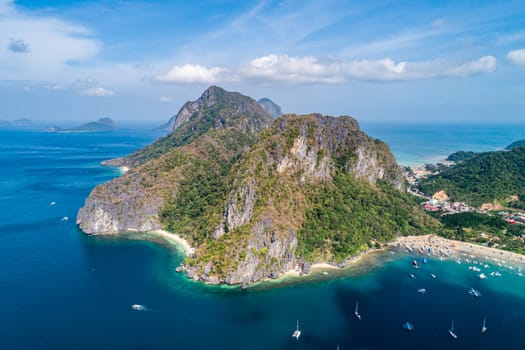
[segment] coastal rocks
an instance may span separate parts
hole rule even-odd
[[[82,231],[88,234],[112,234],[129,231],[139,231],[143,232],[156,230],[161,228],[158,215],[158,211],[162,204],[161,199],[149,193],[143,191],[141,187],[132,185],[125,189],[119,185],[120,180],[115,180],[95,188],[87,199],[84,206],[79,210],[76,221]]]

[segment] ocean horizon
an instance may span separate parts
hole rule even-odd
[[[64,134],[22,131],[0,131],[0,163],[4,170],[0,175],[0,198],[3,205],[0,215],[0,301],[0,349],[148,349],[152,348],[235,349],[382,349],[391,348],[416,349],[495,349],[522,349],[521,326],[525,320],[525,279],[509,268],[499,267],[490,260],[488,271],[499,271],[503,276],[482,281],[463,264],[450,260],[431,259],[416,272],[411,266],[411,260],[422,257],[399,252],[372,255],[347,271],[331,270],[301,279],[291,279],[277,283],[264,283],[244,291],[237,287],[212,287],[193,282],[174,271],[183,259],[181,251],[163,240],[144,240],[142,234],[104,237],[85,236],[75,225],[76,213],[95,186],[120,175],[119,169],[99,166],[102,160],[126,155],[150,143],[162,134],[158,131],[136,130],[122,130],[108,133],[72,133]],[[500,149],[525,136],[524,124],[438,124],[415,124],[361,123],[362,130],[388,143],[400,164],[406,165],[427,163],[458,150],[488,151]],[[298,341],[291,337],[298,320],[302,333]],[[479,290],[483,296],[477,299],[468,294],[469,287]],[[453,319],[458,339],[452,339],[448,333]],[[401,325],[408,321],[414,325],[414,332],[406,332]],[[488,332],[481,334],[480,329],[484,316],[487,320]],[[353,316],[356,301],[362,318],[361,322]],[[132,304],[146,305],[144,311],[132,310]],[[422,287],[428,291],[423,295],[417,292]]]

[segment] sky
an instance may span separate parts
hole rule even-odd
[[[298,114],[316,112],[331,115],[351,115],[363,122],[426,122],[525,122],[525,1],[392,1],[312,0],[254,1],[211,0],[199,1],[130,1],[0,0],[0,120],[27,118],[37,121],[58,121],[72,123],[110,117],[119,122],[163,123],[178,111],[184,102],[196,99],[211,84],[256,98],[268,97],[281,106],[284,112]]]

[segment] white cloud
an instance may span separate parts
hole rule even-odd
[[[213,84],[223,80],[224,76],[228,71],[228,69],[217,67],[210,67],[210,68],[199,65],[186,64],[181,66],[175,66],[172,68],[165,74],[157,76],[155,80],[166,83],[196,83]]]
[[[109,89],[101,87],[90,87],[92,88],[87,88],[80,90],[79,91],[80,95],[87,96],[114,96],[115,92]]]
[[[336,62],[322,62],[318,59],[310,56],[302,57],[291,57],[287,55],[277,55],[273,54],[253,59],[240,70],[241,76],[246,78],[260,80],[272,80],[290,82],[297,82],[312,83],[316,82],[325,83],[336,83],[344,81],[344,77],[340,75],[340,65]]]
[[[162,96],[159,98],[160,102],[164,102],[165,103],[170,102],[174,99],[172,97],[166,96]]]
[[[291,57],[287,55],[276,55],[272,54],[251,60],[248,64],[240,68],[239,75],[243,78],[261,81],[277,81],[299,83],[339,83],[351,80],[386,81],[409,80],[425,79],[439,77],[463,77],[492,72],[496,66],[496,59],[492,56],[484,56],[477,60],[456,64],[442,60],[415,62],[396,62],[389,58],[378,60],[354,60],[350,61],[324,60],[312,56],[300,57]]]
[[[46,15],[34,15],[21,11],[12,1],[0,0],[0,47],[5,53],[0,61],[0,80],[44,80],[59,79],[70,72],[75,63],[87,61],[95,57],[101,49],[101,44],[93,37],[91,32],[86,28],[65,20]]]
[[[518,49],[520,50],[515,50],[508,52],[507,57],[511,62],[517,65],[520,65],[525,66],[525,49]]]

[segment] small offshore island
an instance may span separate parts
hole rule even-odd
[[[177,270],[184,270],[191,279],[209,284],[226,284],[247,286],[252,283],[294,274],[308,274],[312,268],[344,267],[359,259],[364,253],[394,244],[408,245],[408,241],[421,242],[419,236],[436,233],[452,239],[485,243],[476,229],[486,229],[492,222],[471,229],[464,217],[461,225],[428,210],[422,203],[428,199],[423,191],[425,180],[409,184],[408,190],[403,172],[386,144],[365,134],[355,119],[345,116],[335,118],[318,114],[302,115],[285,114],[279,117],[280,108],[264,98],[265,106],[271,104],[270,114],[261,104],[249,97],[212,86],[195,101],[187,102],[165,126],[172,127],[171,133],[127,157],[105,161],[103,165],[118,166],[128,170],[120,177],[96,187],[78,213],[77,224],[84,233],[94,235],[109,235],[127,232],[151,232],[177,242],[185,248],[186,260]],[[497,226],[500,231],[489,231],[493,234],[508,235],[506,226]]]

